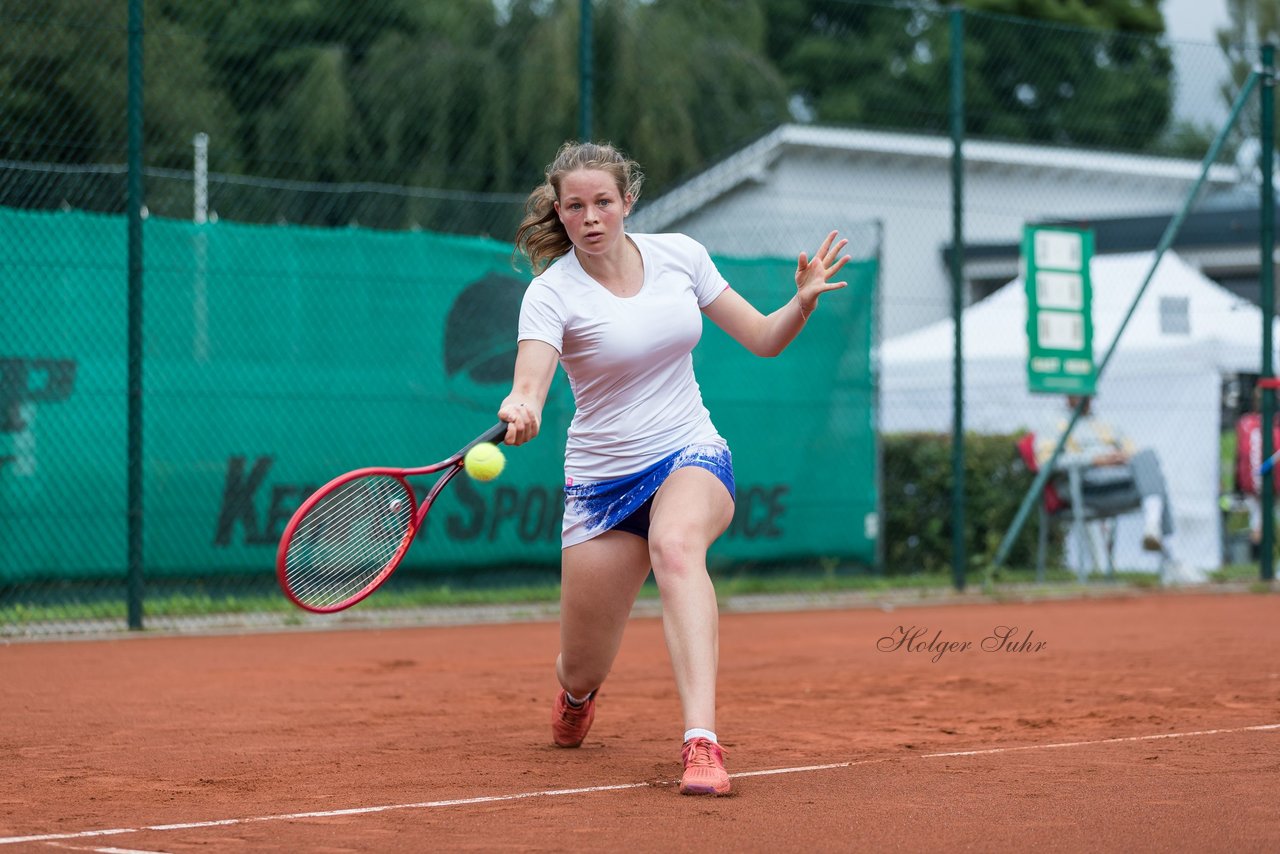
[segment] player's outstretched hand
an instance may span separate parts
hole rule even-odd
[[[801,309],[806,317],[813,311],[820,295],[826,292],[846,287],[847,281],[830,281],[851,259],[849,255],[839,255],[849,241],[842,238],[838,239],[838,231],[832,231],[827,236],[811,260],[805,251],[800,253],[795,278]]]

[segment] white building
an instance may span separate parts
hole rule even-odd
[[[811,252],[829,229],[837,228],[850,237],[852,254],[881,256],[881,338],[891,337],[951,315],[951,284],[944,251],[952,242],[951,142],[948,138],[879,131],[784,125],[663,196],[639,204],[630,227],[634,231],[681,231],[703,242],[713,254],[793,256],[803,249]],[[966,244],[1018,244],[1024,224],[1048,220],[1166,215],[1179,208],[1201,172],[1199,162],[1140,155],[970,140],[964,143],[964,234]],[[1205,183],[1210,190],[1228,187],[1239,181],[1234,167],[1214,166]],[[980,286],[966,295],[966,302],[987,293],[980,266],[966,264],[966,274]],[[990,279],[991,286],[1009,279],[1003,268]]]
[[[880,293],[881,422],[886,429],[950,429],[952,328],[943,322],[953,313],[948,253],[953,241],[951,176],[952,144],[946,137],[789,125],[776,130],[671,191],[638,207],[630,227],[637,231],[681,231],[701,240],[714,254],[788,256],[809,250],[833,227],[850,236],[853,256],[879,255],[882,265]],[[1142,155],[972,140],[964,142],[965,304],[985,297],[1017,276],[1021,236],[1027,223],[1064,222],[1095,228],[1098,253],[1151,253],[1201,175],[1201,162]],[[1195,361],[1181,351],[1143,360],[1124,346],[1100,388],[1101,408],[1142,442],[1154,442],[1174,476],[1179,558],[1198,568],[1216,567],[1222,546],[1218,515],[1218,433],[1224,426],[1217,409],[1227,374],[1249,369],[1248,347],[1225,362],[1227,337],[1203,343]],[[1189,279],[1201,273],[1230,287],[1231,316],[1211,319],[1257,336],[1262,321],[1244,315],[1258,289],[1258,213],[1248,203],[1258,192],[1235,165],[1214,165],[1201,191],[1216,197],[1193,208],[1174,247]],[[989,382],[978,376],[981,358],[966,366],[969,429],[1002,432],[1033,426],[1062,407],[1057,397],[1029,396],[1020,362]],[[1125,312],[1116,299],[1130,299],[1146,269],[1130,261],[1115,284],[1095,280],[1095,323],[1111,330]],[[1014,314],[965,335],[965,346],[1025,352],[1025,317]],[[936,351],[941,354],[914,388],[895,391],[891,359],[918,360]],[[1209,318],[1202,311],[1190,321],[1190,331],[1202,332]],[[1105,335],[1094,340],[1098,358],[1111,341]],[[1167,374],[1197,370],[1195,382]],[[1170,297],[1174,306],[1190,298],[1180,291]],[[1128,564],[1139,564],[1143,556],[1122,554]],[[779,302],[786,297],[787,282],[779,283]],[[1164,307],[1146,305],[1143,318]]]

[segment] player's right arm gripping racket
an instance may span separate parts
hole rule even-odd
[[[499,442],[506,434],[507,424],[502,421],[446,459],[422,468],[362,468],[339,476],[315,492],[298,508],[286,527],[277,551],[276,565],[278,581],[288,598],[305,610],[324,614],[346,609],[367,597],[390,576],[407,552],[437,496],[463,466],[464,455],[477,444]],[[443,471],[419,506],[406,478]]]

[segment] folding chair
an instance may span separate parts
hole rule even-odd
[[[1038,581],[1043,581],[1049,526],[1051,520],[1069,511],[1072,519],[1072,530],[1083,555],[1077,573],[1080,582],[1086,581],[1088,573],[1083,556],[1087,552],[1092,559],[1093,568],[1106,572],[1108,578],[1114,577],[1114,553],[1115,531],[1114,519],[1141,508],[1140,501],[1121,508],[1113,508],[1105,512],[1089,505],[1083,499],[1083,471],[1090,466],[1084,464],[1064,467],[1067,477],[1069,497],[1065,500],[1052,480],[1045,484],[1039,510],[1039,522],[1036,576]],[[1032,473],[1039,473],[1039,465],[1035,453],[1035,433],[1026,433],[1016,443],[1018,454]]]

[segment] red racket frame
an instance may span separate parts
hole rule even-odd
[[[342,474],[318,489],[299,506],[286,526],[277,549],[276,562],[277,580],[283,592],[298,607],[314,613],[331,613],[347,609],[366,598],[382,585],[400,564],[420,530],[428,512],[445,485],[462,469],[465,455],[472,448],[481,443],[497,443],[506,435],[507,423],[500,422],[449,457],[427,466],[415,468],[366,467]],[[368,476],[391,477],[401,482],[410,501],[410,524],[400,545],[379,573],[355,594],[335,604],[318,606],[302,602],[292,590],[287,580],[287,562],[289,547],[295,531],[313,507],[333,492],[349,482]],[[435,473],[444,470],[444,474],[437,480],[419,505],[414,492],[406,478]]]

